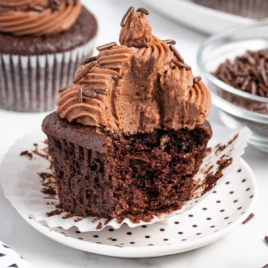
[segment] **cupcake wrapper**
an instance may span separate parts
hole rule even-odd
[[[211,8],[225,12],[233,14],[256,19],[262,19],[267,17],[268,15],[268,1],[264,0],[194,0],[195,3]]]
[[[71,84],[74,77],[74,73],[80,63],[83,59],[92,55],[95,42],[95,38],[84,45],[69,51],[60,53],[41,55],[25,56],[4,54],[0,54],[0,108],[8,110],[23,112],[40,112],[52,110],[55,108],[54,103],[59,90]]]
[[[76,216],[69,217],[67,212],[49,217],[45,214],[55,210],[59,200],[57,194],[51,197],[43,194],[41,191],[43,188],[39,174],[43,172],[53,172],[50,168],[50,161],[31,151],[35,150],[34,143],[38,144],[38,151],[44,154],[43,149],[48,146],[42,142],[47,137],[39,130],[25,136],[14,144],[4,158],[0,170],[0,177],[5,196],[18,211],[19,213],[33,217],[38,221],[44,221],[52,228],[59,226],[66,229],[76,226],[81,232],[94,231],[103,229],[107,225],[111,226],[116,230],[125,223],[130,227],[134,227],[142,225],[155,223],[180,214],[190,209],[194,206],[199,203],[219,185],[224,182],[228,173],[232,171],[233,165],[229,166],[223,170],[223,176],[217,181],[212,189],[204,194],[203,190],[207,182],[207,169],[209,169],[209,174],[214,175],[219,169],[219,161],[223,161],[227,160],[231,157],[234,163],[240,160],[240,157],[243,153],[251,133],[248,128],[232,130],[215,124],[211,124],[213,131],[213,136],[208,145],[211,149],[211,153],[205,157],[199,171],[194,177],[196,185],[192,198],[183,205],[181,209],[168,214],[162,214],[158,217],[154,216],[151,222],[140,221],[139,223],[133,223],[128,218],[119,223],[116,218],[107,223],[107,219],[92,217],[83,218]],[[21,152],[26,150],[32,153],[32,157],[24,156],[20,156]],[[223,147],[219,150],[220,144]],[[73,152],[77,151],[75,147]],[[238,138],[234,139],[235,135]]]

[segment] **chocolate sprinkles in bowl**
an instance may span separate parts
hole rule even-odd
[[[239,90],[240,90],[259,96],[268,98],[268,81],[267,77],[268,71],[268,51],[264,50],[254,51],[248,50],[246,54],[236,57],[233,64],[228,59],[217,68],[213,75],[227,84],[234,87]]]
[[[250,128],[253,134],[249,141],[251,145],[260,150],[268,153],[268,21],[260,21],[241,25],[235,26],[213,35],[205,40],[199,49],[197,56],[197,62],[200,69],[204,75],[202,80],[206,81],[212,95],[212,101],[218,109],[219,116],[225,125],[231,128],[237,128],[246,126]]]

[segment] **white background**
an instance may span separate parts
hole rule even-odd
[[[0,239],[19,253],[35,267],[45,268],[92,267],[114,267],[118,268],[133,267],[197,267],[237,268],[262,267],[268,263],[268,245],[264,240],[264,236],[268,236],[268,155],[249,147],[243,157],[251,167],[257,179],[259,188],[259,197],[254,211],[255,217],[245,225],[240,226],[220,240],[203,248],[180,254],[164,257],[145,259],[123,259],[101,256],[80,251],[62,245],[42,235],[25,222],[5,198],[0,186]],[[176,47],[186,61],[193,69],[195,75],[201,75],[196,64],[196,53],[199,46],[206,36],[178,24],[158,14],[154,10],[150,10],[149,19],[155,35],[162,39],[175,39],[177,43]],[[97,45],[103,44],[118,40],[121,19],[129,6],[146,7],[142,1],[118,0],[83,0],[84,4],[93,12],[99,22],[99,33]],[[0,110],[0,162],[12,144],[26,133],[41,127],[41,123],[46,113],[33,114],[17,113]],[[212,122],[220,123],[216,109],[212,107],[208,120]],[[191,13],[188,18],[191,19]]]

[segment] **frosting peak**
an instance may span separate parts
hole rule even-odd
[[[0,0],[0,32],[9,33],[17,36],[30,35],[40,36],[43,35],[55,34],[70,29],[76,21],[81,11],[81,4],[79,0]]]
[[[150,25],[148,20],[142,12],[137,12],[133,11],[133,12],[126,22],[124,26],[122,27],[119,38],[119,41],[121,45],[132,46],[142,46],[140,47],[148,46],[152,41],[153,37],[152,33],[152,29]]]
[[[85,125],[109,128],[112,131],[122,131],[129,134],[151,132],[157,128],[172,128],[176,130],[183,128],[193,129],[196,124],[203,124],[209,112],[211,103],[211,95],[199,77],[194,77],[190,67],[185,62],[172,44],[175,44],[173,40],[162,41],[153,35],[151,27],[146,17],[148,13],[145,9],[139,8],[137,12],[130,8],[121,22],[122,27],[119,39],[121,45],[111,43],[98,47],[99,55],[85,60],[75,74],[74,84],[60,92],[60,99],[55,103],[58,107],[57,112],[61,118],[65,118],[70,122],[75,122]]]

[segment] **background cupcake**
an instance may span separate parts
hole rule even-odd
[[[264,0],[194,0],[195,3],[211,8],[225,12],[233,14],[256,19],[260,19],[267,18],[268,16],[268,1]]]
[[[91,55],[94,45],[97,28],[97,22],[93,15],[85,8],[81,4],[79,0],[12,0],[6,1],[0,0],[0,108],[16,111],[27,112],[40,112],[54,109],[54,104],[58,90],[70,84],[73,78],[73,74],[82,59]]]

